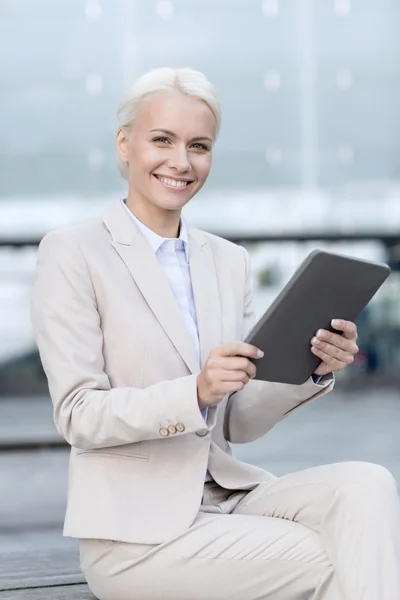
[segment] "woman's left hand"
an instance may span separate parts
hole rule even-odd
[[[338,334],[322,329],[318,331],[311,341],[311,351],[323,361],[314,372],[315,375],[322,376],[332,372],[338,372],[354,362],[354,358],[359,350],[356,342],[358,337],[357,330],[357,326],[352,322],[339,319],[334,319],[331,323],[333,328],[341,332],[342,335]]]

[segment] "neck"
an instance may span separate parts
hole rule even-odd
[[[141,222],[158,235],[165,238],[177,238],[179,235],[179,228],[180,224],[181,210],[168,210],[152,205],[145,203],[136,197],[134,197],[129,193],[126,201],[126,205]]]

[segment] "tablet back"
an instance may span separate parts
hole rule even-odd
[[[315,250],[304,261],[291,279],[247,337],[245,341],[264,350],[264,358],[254,361],[257,368],[257,379],[294,384],[303,384],[322,361],[311,352],[311,339],[319,329],[335,331],[330,324],[332,319],[336,318],[354,321],[390,274],[390,269],[387,265],[319,250]]]

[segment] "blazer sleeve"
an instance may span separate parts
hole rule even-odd
[[[128,387],[112,388],[106,372],[102,350],[103,340],[100,316],[97,309],[95,293],[87,263],[76,239],[68,232],[57,230],[46,235],[39,246],[35,281],[33,287],[31,310],[33,328],[43,367],[48,380],[50,394],[54,407],[54,419],[58,431],[71,445],[84,449],[91,449],[115,446],[151,439],[163,439],[160,429],[183,423],[184,431],[178,431],[174,436],[206,430],[207,426],[198,407],[196,374],[161,382],[144,389]]]
[[[243,443],[252,441],[261,437],[286,415],[303,404],[320,397],[332,390],[334,383],[334,378],[332,374],[322,378],[318,384],[314,383],[312,377],[301,386],[261,381],[256,379],[250,380],[242,390],[231,395],[227,402],[224,420],[224,434],[226,439],[233,443]],[[245,281],[243,324],[242,334],[244,339],[256,322],[252,299],[253,295],[253,283],[248,252],[244,248],[246,274]]]

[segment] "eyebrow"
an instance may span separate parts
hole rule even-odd
[[[150,134],[152,132],[162,132],[173,137],[177,137],[176,134],[169,130],[161,128],[158,128],[150,130]],[[207,140],[212,143],[213,143],[213,139],[207,136],[198,136],[193,138],[189,141],[193,142],[194,141]]]

